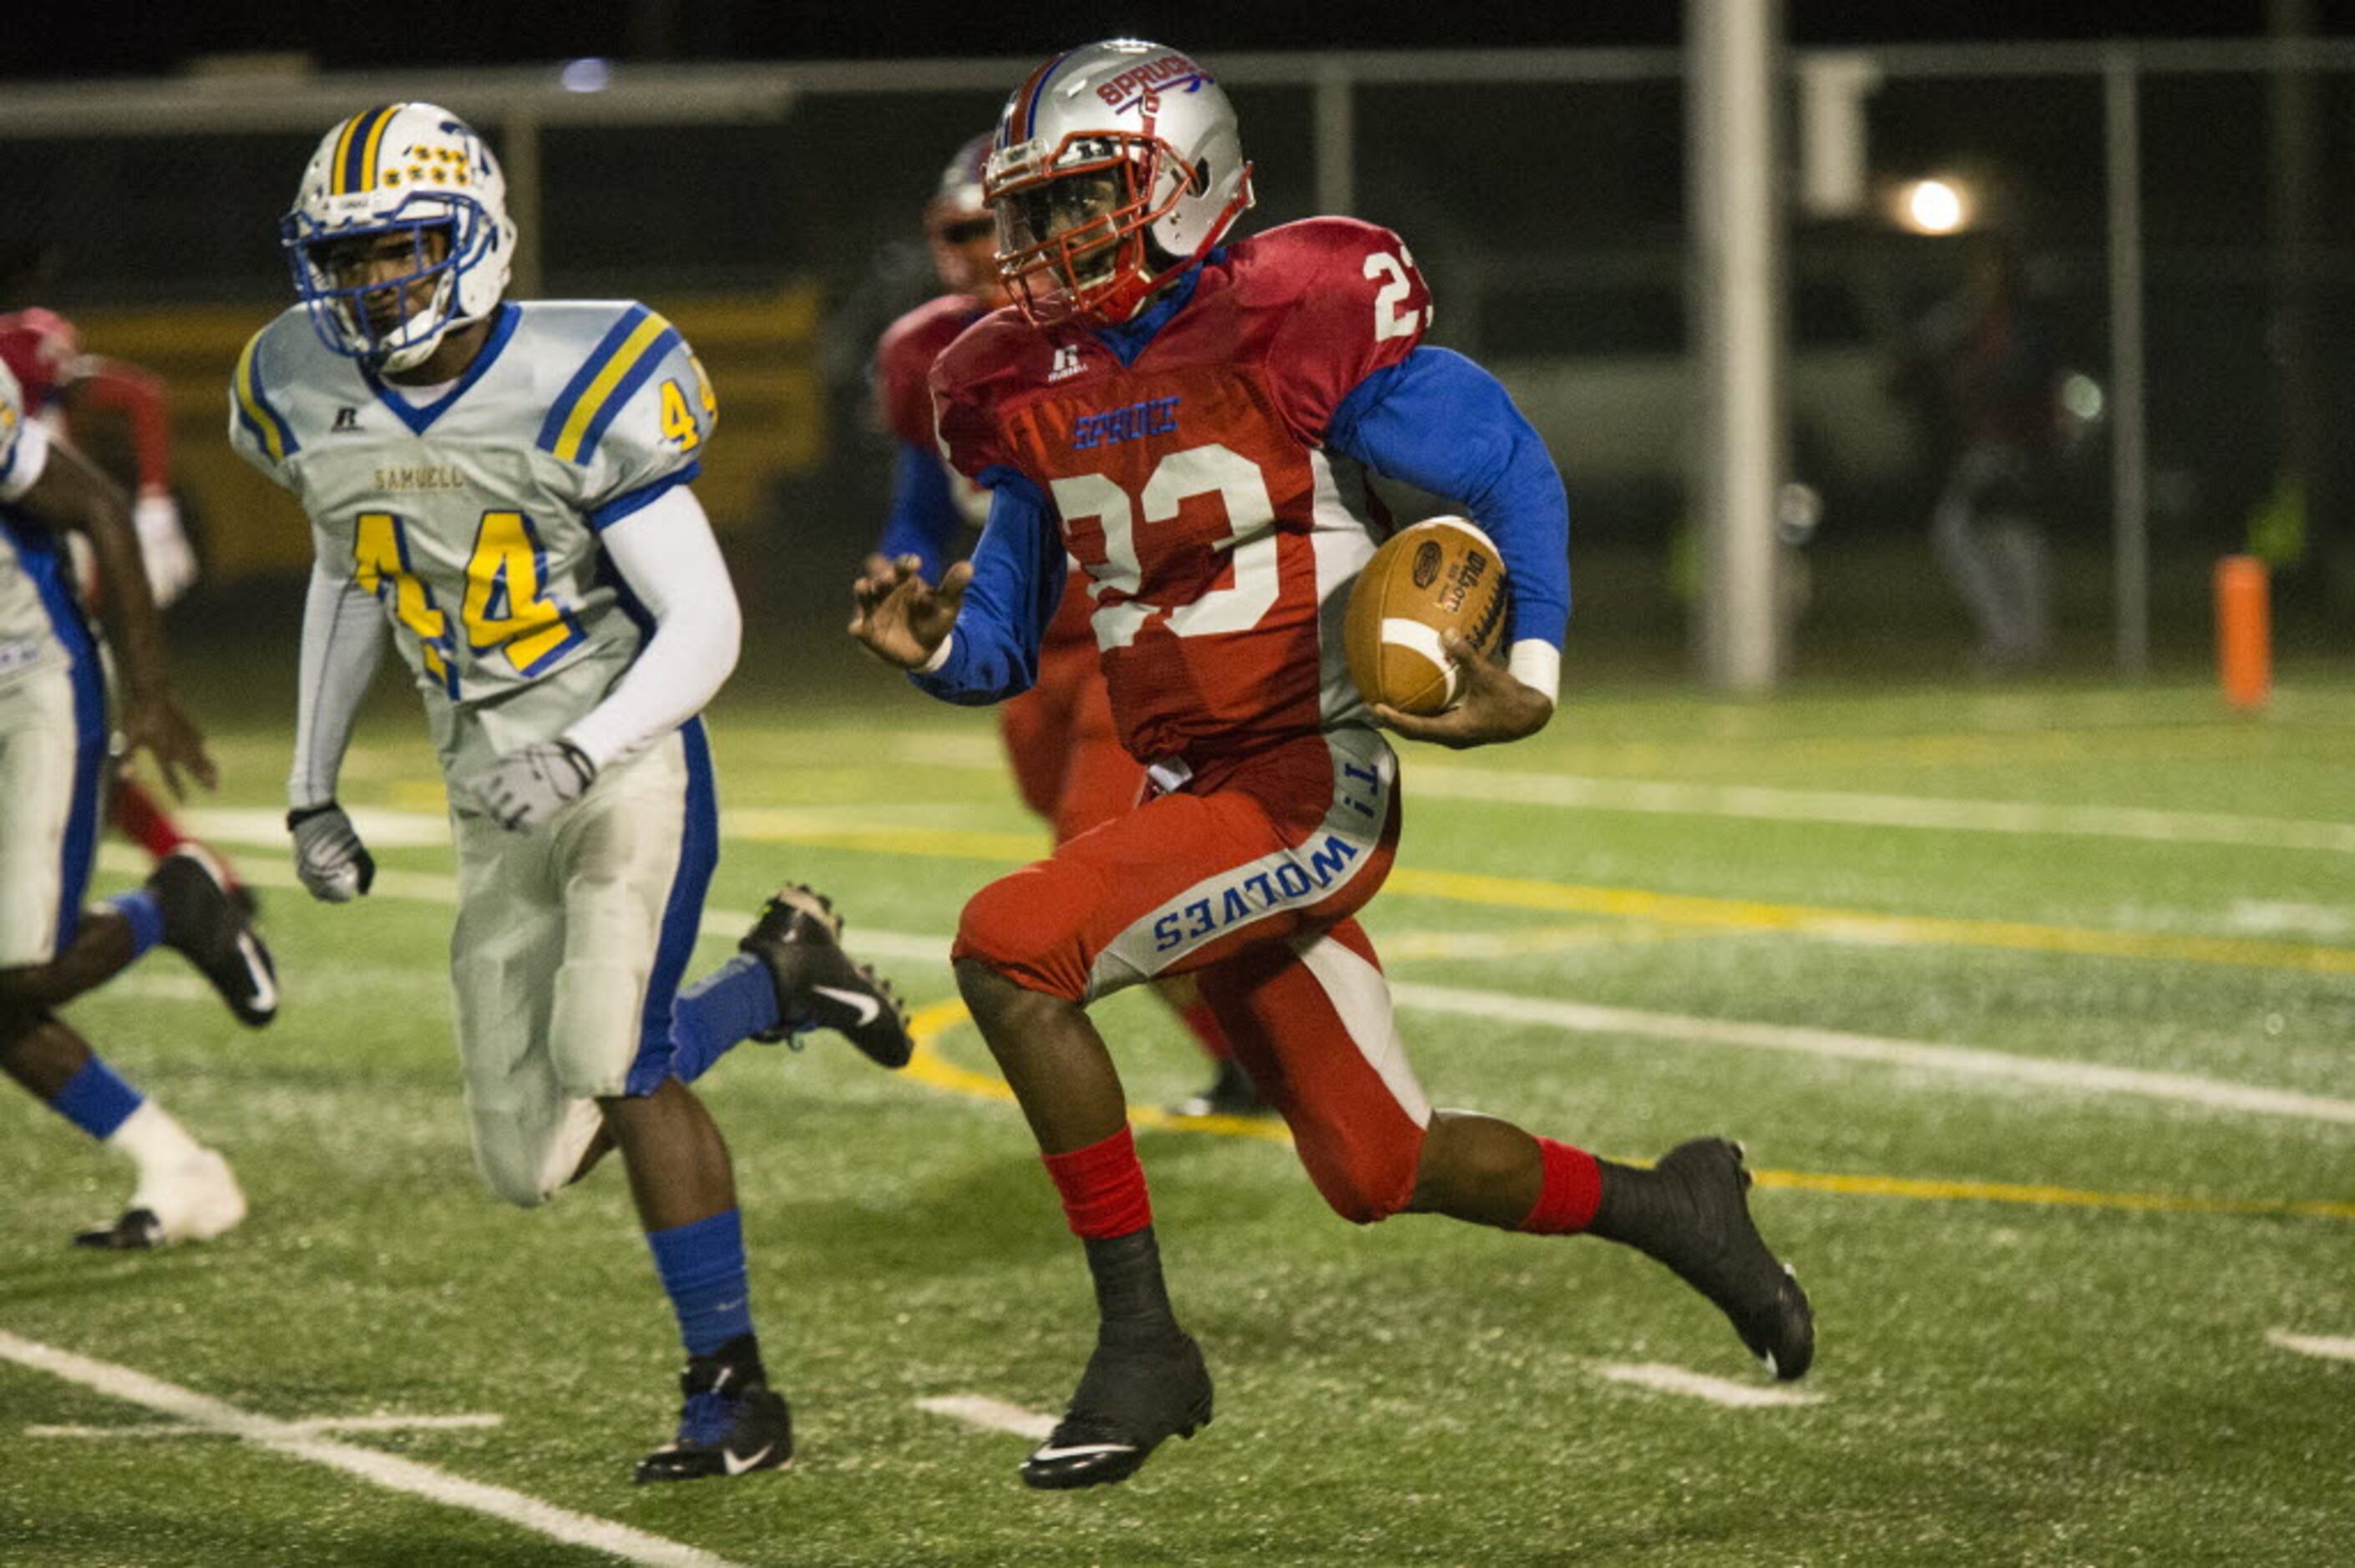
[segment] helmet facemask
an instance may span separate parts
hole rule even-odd
[[[1024,316],[1036,325],[1079,317],[1116,324],[1132,318],[1160,285],[1195,258],[1173,256],[1155,240],[1151,230],[1200,179],[1188,163],[1159,139],[1125,132],[1069,135],[1050,152],[1030,143],[992,157],[987,189],[999,230],[998,271]]]
[[[322,228],[302,211],[288,215],[281,229],[296,285],[328,344],[381,372],[409,369],[426,359],[457,321],[458,274],[465,259],[482,249],[486,224],[478,207],[440,195],[412,195],[383,220]]]
[[[503,178],[488,149],[464,123],[434,105],[410,102],[368,111],[328,132],[307,169],[294,207],[281,222],[281,245],[316,334],[326,345],[379,373],[399,373],[424,363],[453,330],[492,314],[504,294],[517,236],[505,212]]]

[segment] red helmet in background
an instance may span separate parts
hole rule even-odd
[[[986,309],[995,309],[1007,302],[1007,293],[997,273],[996,221],[984,196],[984,169],[992,146],[992,133],[984,132],[961,146],[942,175],[936,193],[925,208],[925,227],[936,270],[943,285],[954,292],[968,295]]]

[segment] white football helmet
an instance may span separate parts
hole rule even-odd
[[[295,205],[281,222],[282,244],[315,330],[327,345],[379,371],[400,371],[422,363],[453,328],[487,316],[500,303],[509,278],[517,231],[506,210],[504,180],[498,164],[480,136],[450,111],[430,103],[408,102],[374,108],[339,124],[324,137],[303,175]],[[408,242],[405,257],[397,243],[369,248],[364,265],[357,248],[387,235]]]
[[[1250,164],[1243,160],[1235,112],[1213,78],[1188,56],[1158,44],[1115,38],[1073,49],[1043,64],[1015,91],[1005,105],[985,175],[986,193],[999,224],[998,270],[1025,316],[1036,323],[1073,316],[1113,324],[1131,319],[1163,283],[1212,249],[1252,200]]]

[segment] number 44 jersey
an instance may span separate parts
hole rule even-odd
[[[695,474],[718,412],[708,379],[682,337],[659,313],[628,302],[545,302],[500,305],[481,351],[458,382],[437,387],[394,387],[320,341],[302,308],[289,310],[249,342],[235,369],[229,426],[237,450],[304,503],[323,567],[376,595],[421,691],[445,768],[470,769],[523,744],[553,737],[595,705],[634,660],[644,635],[616,574],[604,566],[596,535]]]
[[[1319,217],[1221,247],[1130,327],[1099,334],[1076,323],[1035,329],[1008,309],[977,323],[944,352],[932,372],[939,437],[953,464],[985,485],[1008,468],[1034,482],[1056,510],[1066,548],[1090,577],[1093,629],[1124,747],[1141,759],[1231,753],[1327,727],[1354,716],[1360,702],[1348,674],[1339,635],[1348,588],[1389,524],[1356,463],[1327,447],[1327,426],[1345,397],[1370,374],[1400,362],[1420,343],[1430,318],[1429,295],[1404,247],[1391,231],[1353,220]]]

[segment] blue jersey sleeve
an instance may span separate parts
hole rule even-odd
[[[878,552],[892,559],[909,554],[919,557],[925,578],[936,582],[950,559],[963,520],[955,505],[945,464],[935,450],[901,441],[898,447],[891,503],[877,546]]]
[[[1405,360],[1369,375],[1344,398],[1327,427],[1327,444],[1381,474],[1462,504],[1498,548],[1512,589],[1506,644],[1535,638],[1561,649],[1571,604],[1566,494],[1558,470],[1541,440],[1493,375],[1466,357],[1445,349],[1419,345]]]
[[[910,672],[912,683],[934,696],[967,706],[993,704],[1028,690],[1036,679],[1039,642],[1059,605],[1067,575],[1065,549],[1050,505],[1037,486],[1010,468],[993,466],[976,477],[992,491],[990,515],[971,557],[974,573],[955,623],[944,663],[932,672]]]

